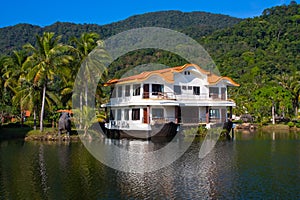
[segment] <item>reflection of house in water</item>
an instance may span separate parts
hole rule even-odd
[[[209,128],[213,124],[226,122],[228,120],[227,111],[235,106],[235,102],[227,97],[227,86],[239,86],[232,79],[216,75],[193,64],[186,64],[186,65],[170,68],[152,71],[146,71],[140,74],[119,79],[115,79],[108,81],[106,85],[112,87],[111,101],[103,106],[109,109],[110,117],[109,123],[106,124],[107,129],[111,131],[116,131],[120,134],[128,135],[131,130],[135,133],[142,132],[148,137],[150,133],[165,136],[172,133],[168,133],[172,128],[163,128],[158,125],[183,124],[197,125],[201,124],[205,125]],[[156,131],[158,130],[166,130],[164,131]]]
[[[151,154],[160,149],[166,145],[166,143],[154,143],[150,141],[132,140],[118,140],[121,142],[117,145],[121,148],[125,149],[130,152],[135,153],[134,156],[119,159],[120,165],[125,165],[128,170],[132,168],[139,168],[141,172],[143,168],[146,173],[125,173],[117,177],[121,179],[116,182],[123,183],[120,186],[120,191],[123,197],[127,199],[175,199],[174,189],[178,183],[175,182],[177,177],[176,173],[176,169],[171,167],[160,168],[164,155],[148,156]],[[180,145],[178,141],[172,141],[176,147]],[[159,170],[149,170],[153,168]]]

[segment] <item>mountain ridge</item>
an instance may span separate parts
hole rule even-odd
[[[44,32],[54,32],[59,35],[62,35],[62,42],[67,43],[70,37],[74,36],[77,37],[84,32],[95,32],[100,34],[101,40],[129,29],[153,26],[167,28],[182,32],[194,38],[200,37],[209,34],[218,29],[232,26],[243,20],[238,18],[227,16],[229,15],[215,14],[201,11],[185,12],[174,10],[169,10],[167,11],[150,12],[144,14],[134,15],[123,20],[103,25],[93,24],[78,24],[71,22],[56,22],[50,25],[44,27],[25,23],[22,23],[11,26],[0,28],[0,54],[9,54],[12,50],[21,49],[24,44],[29,43],[34,43],[36,34],[40,35]]]

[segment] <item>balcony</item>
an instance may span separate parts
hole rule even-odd
[[[163,99],[168,100],[176,100],[176,95],[172,92],[143,92],[143,99],[152,99],[156,100],[154,99],[161,100]]]
[[[210,99],[217,100],[226,100],[227,98],[226,99],[226,94],[221,94],[221,95],[217,93],[210,93],[209,96]]]

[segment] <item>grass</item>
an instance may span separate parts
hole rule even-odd
[[[21,124],[17,122],[18,123],[12,123],[4,124],[1,126],[0,127],[0,139],[23,139],[26,137],[36,137],[49,135],[56,136],[58,133],[58,129],[56,128],[48,127],[44,127],[44,131],[42,132],[41,133],[39,129],[35,130],[34,129],[27,125],[23,125],[23,127],[21,127]],[[71,130],[71,135],[77,135],[77,133],[75,130]],[[65,132],[66,131],[62,132],[65,133]]]

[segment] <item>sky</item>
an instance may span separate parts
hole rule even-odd
[[[234,17],[245,18],[259,16],[264,9],[276,6],[290,3],[290,0],[253,0],[249,1],[245,0],[91,0],[87,1],[69,0],[53,0],[49,1],[45,0],[2,0],[1,4],[0,21],[0,27],[12,26],[21,23],[27,23],[40,26],[45,26],[50,25],[56,22],[70,22],[84,24],[82,23],[103,25],[122,20],[134,15],[150,12],[170,10],[178,10],[186,12],[197,11],[202,11],[220,14],[226,14]]]

